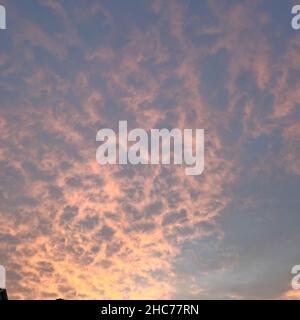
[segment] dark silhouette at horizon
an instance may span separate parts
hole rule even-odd
[[[0,289],[0,301],[4,300],[8,300],[8,297],[6,289]]]

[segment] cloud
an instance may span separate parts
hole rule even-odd
[[[8,270],[8,289],[12,298],[119,299],[151,299],[215,297],[248,297],[262,289],[255,282],[255,268],[249,268],[253,286],[244,285],[242,265],[247,259],[252,239],[245,221],[251,224],[253,215],[242,210],[253,210],[264,221],[270,218],[257,193],[264,185],[255,180],[260,177],[266,181],[282,167],[289,176],[299,176],[297,143],[299,138],[297,105],[298,35],[288,36],[281,56],[277,56],[276,37],[270,30],[274,23],[272,15],[251,2],[222,4],[214,1],[183,4],[177,1],[154,1],[145,6],[100,4],[90,0],[84,11],[81,5],[73,7],[50,0],[40,2],[29,19],[17,3],[10,4],[16,27],[8,36],[9,41],[0,57],[3,93],[0,110],[0,221],[1,225],[0,260]],[[205,169],[202,176],[187,177],[182,166],[99,166],[95,159],[96,147],[95,134],[102,127],[117,129],[118,120],[128,120],[130,128],[140,127],[146,130],[159,127],[205,128]],[[275,284],[264,296],[294,296],[284,286],[286,279],[282,276]],[[283,192],[279,197],[270,182],[266,196],[266,204],[279,198],[295,201]],[[45,25],[38,16],[42,11],[60,23],[55,27],[50,22]],[[253,261],[260,261],[262,272],[271,259],[261,261],[258,250],[252,257]],[[274,218],[274,233],[282,223]],[[280,216],[279,208],[272,208],[274,217]],[[232,230],[227,227],[234,220],[237,226]],[[240,231],[247,239],[238,242]],[[295,218],[290,209],[288,216],[293,222]],[[234,277],[233,270],[240,276]]]

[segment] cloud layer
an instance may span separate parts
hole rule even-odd
[[[300,34],[290,28],[290,1],[272,1],[272,5],[255,1],[229,1],[225,4],[218,1],[78,1],[76,5],[52,0],[22,1],[4,1],[9,15],[8,31],[1,33],[0,65],[1,73],[0,131],[0,262],[8,271],[7,287],[11,298],[20,299],[73,299],[272,298],[299,298],[290,286],[292,265],[300,264],[299,244],[300,130],[299,108]],[[117,130],[118,120],[127,120],[130,128],[205,128],[205,172],[199,177],[187,177],[179,166],[99,166],[95,159],[97,131],[103,127]]]

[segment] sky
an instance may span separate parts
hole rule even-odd
[[[266,0],[229,1],[201,0],[129,0],[63,0],[0,0],[7,10],[7,30],[0,30],[0,263],[6,267],[8,295],[13,299],[300,299],[300,291],[291,290],[292,267],[300,263],[300,50],[300,32],[291,28],[291,9],[295,1]],[[96,160],[96,133],[103,128],[113,128],[116,132],[120,120],[127,120],[129,129],[176,128],[205,129],[205,167],[202,176],[187,176],[180,165],[99,165]]]

